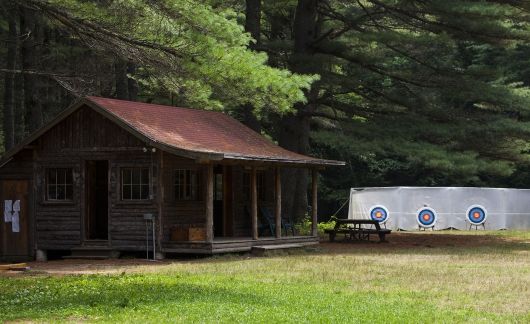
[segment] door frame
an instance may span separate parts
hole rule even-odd
[[[215,192],[217,188],[217,176],[221,174],[222,182],[222,202],[218,210],[223,214],[219,217],[221,228],[220,233],[222,234],[217,237],[232,237],[234,234],[233,199],[234,194],[233,189],[233,170],[232,166],[224,165],[218,165],[214,167],[213,177],[214,175],[214,198],[215,196]],[[216,218],[215,211],[216,200],[214,199],[214,227]],[[214,235],[215,237],[215,230]]]
[[[35,251],[35,237],[34,206],[34,183],[31,179],[25,178],[2,178],[0,181],[0,196],[5,201],[4,192],[4,181],[11,181],[18,182],[23,181],[27,184],[25,197],[26,203],[25,207],[27,220],[26,225],[26,241],[27,247],[25,254],[17,255],[7,255],[6,237],[2,237],[0,240],[0,260],[5,258],[7,260],[28,260],[34,257]],[[3,231],[6,225],[3,221],[4,216],[2,211],[2,223],[1,233]],[[3,201],[1,204],[3,209]]]
[[[81,208],[81,245],[90,245],[90,243],[101,242],[105,246],[111,246],[111,233],[110,229],[111,221],[111,207],[110,209],[111,201],[110,197],[111,187],[111,165],[112,161],[107,158],[84,158],[81,163],[82,171],[82,178],[83,182],[81,187],[82,189],[82,193],[80,196],[80,200],[82,201]],[[107,240],[95,239],[91,239],[87,238],[86,218],[87,216],[87,180],[87,161],[107,161],[107,192],[108,196],[107,207]]]

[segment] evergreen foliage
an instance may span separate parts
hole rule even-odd
[[[348,167],[327,170],[322,178],[324,198],[339,205],[351,186],[423,185],[500,186],[529,187],[530,91],[530,2],[520,0],[450,0],[446,1],[394,0],[280,0],[276,1],[104,0],[15,0],[15,8],[3,4],[0,25],[1,38],[16,46],[15,74],[7,64],[2,66],[5,76],[0,94],[13,92],[15,100],[3,100],[13,107],[17,141],[40,123],[39,110],[47,121],[76,96],[88,94],[143,100],[213,109],[222,109],[250,124],[288,149],[348,161]],[[303,173],[293,174],[285,192],[304,192]],[[17,38],[11,38],[9,18],[17,15]],[[252,6],[255,21],[245,22],[245,4]],[[305,204],[305,199],[286,198],[286,204]],[[9,45],[0,49],[0,57],[7,57]],[[35,109],[35,96],[40,99]]]

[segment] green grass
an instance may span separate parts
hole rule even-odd
[[[486,232],[489,239],[477,246],[461,247],[448,245],[411,247],[380,244],[366,245],[340,244],[340,250],[329,250],[325,247],[315,252],[300,252],[263,258],[250,258],[246,256],[224,256],[186,262],[180,261],[164,266],[146,266],[111,275],[72,275],[66,276],[24,275],[17,277],[0,277],[0,321],[14,320],[52,322],[77,322],[81,321],[124,322],[316,322],[330,323],[351,322],[386,323],[441,322],[530,322],[530,239],[527,232],[503,232]]]

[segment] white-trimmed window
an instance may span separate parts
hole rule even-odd
[[[71,201],[73,198],[73,183],[72,168],[47,168],[46,171],[46,199],[49,201]]]
[[[121,190],[122,200],[148,200],[150,192],[150,176],[148,168],[121,168]]]
[[[188,169],[177,169],[174,173],[174,184],[175,200],[200,200],[200,173],[198,170]]]

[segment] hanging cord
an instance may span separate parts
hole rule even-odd
[[[350,198],[346,199],[339,209],[331,216],[330,220],[333,220],[337,218],[336,215],[337,217],[337,215],[344,207],[349,201],[349,199]]]

